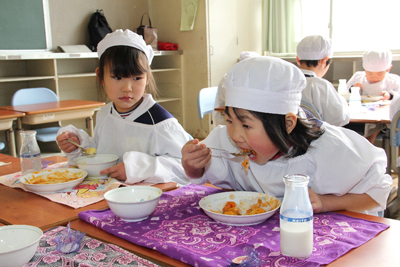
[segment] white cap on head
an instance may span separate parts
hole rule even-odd
[[[262,56],[256,52],[250,51],[244,51],[242,52],[241,53],[239,59],[239,61],[242,61],[246,59],[255,57]]]
[[[363,54],[363,66],[364,70],[372,72],[379,72],[388,70],[391,67],[392,63],[392,55],[391,51],[368,51]]]
[[[124,31],[119,29],[114,32],[108,34],[98,43],[97,50],[99,59],[103,53],[110,47],[117,46],[128,46],[133,47],[145,53],[150,65],[154,56],[154,52],[151,46],[146,44],[142,36],[135,33],[129,30],[128,29]]]
[[[226,97],[225,104],[228,106],[259,112],[285,115],[290,112],[297,114],[299,109],[302,96],[302,91],[306,85],[306,78],[299,68],[293,64],[277,58],[265,56],[248,59],[240,62],[236,64],[228,71],[226,79]]]
[[[297,55],[300,60],[321,60],[327,56],[330,58],[333,56],[332,41],[328,38],[318,35],[306,36],[308,37],[303,38],[297,46]]]

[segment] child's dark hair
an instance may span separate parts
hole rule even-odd
[[[305,63],[307,66],[308,67],[312,67],[310,66],[316,67],[317,67],[317,66],[319,62],[319,60],[299,60],[300,64],[301,64]],[[326,66],[329,66],[331,62],[331,58],[329,58],[326,62]]]
[[[265,113],[245,110],[257,118],[260,119],[268,136],[278,149],[287,157],[292,158],[304,154],[309,149],[311,141],[318,139],[325,131],[319,127],[318,122],[310,121],[298,117],[296,126],[290,134],[287,133],[286,126],[285,115]],[[244,111],[243,109],[233,108],[232,109],[238,119],[241,120],[240,113]],[[228,107],[225,107],[225,113],[230,117]]]
[[[104,80],[105,71],[105,67],[108,66],[114,76],[119,77],[125,78],[137,75],[147,74],[148,85],[146,87],[146,92],[151,94],[155,97],[157,97],[158,93],[153,75],[147,58],[145,54],[141,51],[133,47],[127,46],[112,46],[107,49],[101,56],[100,60],[99,65],[98,77],[100,82]]]

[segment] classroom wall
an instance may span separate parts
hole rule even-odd
[[[132,30],[140,24],[140,19],[143,13],[148,11],[148,1],[142,0],[118,0],[114,1],[106,0],[69,0],[65,1],[53,0],[49,0],[49,6],[52,41],[52,50],[54,50],[60,45],[70,45],[83,44],[90,46],[89,32],[87,27],[91,16],[97,9],[103,9],[107,21],[112,30],[120,29],[130,29]]]

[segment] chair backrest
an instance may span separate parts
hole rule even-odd
[[[53,102],[59,101],[59,100],[56,94],[51,90],[47,88],[41,87],[39,88],[30,88],[20,89],[14,93],[11,104],[14,106],[21,105],[36,104],[40,103]]]
[[[307,103],[302,101],[300,106],[304,109],[305,109],[313,114],[316,119],[321,120],[322,120],[322,119],[319,113],[318,114],[318,110],[317,112],[314,107]]]
[[[396,112],[392,119],[390,131],[390,144],[392,147],[396,147],[400,146],[400,110]]]
[[[203,120],[204,115],[208,114],[214,111],[214,106],[218,87],[207,87],[209,88],[204,88],[200,90],[197,101],[199,118]]]

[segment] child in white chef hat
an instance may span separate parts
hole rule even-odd
[[[362,95],[377,96],[381,95],[383,100],[391,100],[394,96],[398,96],[400,92],[400,76],[388,72],[392,69],[392,53],[388,50],[383,51],[368,51],[363,54],[363,65],[364,71],[359,71],[354,74],[347,83],[348,88],[355,87],[359,87]],[[373,144],[377,136],[380,133],[383,126],[382,124],[366,124],[364,130],[364,136]],[[348,128],[356,129],[354,124]]]
[[[97,49],[100,62],[96,72],[97,77],[107,96],[111,101],[97,112],[94,138],[89,137],[86,133],[70,125],[61,129],[57,138],[58,145],[67,155],[70,163],[74,164],[74,160],[81,155],[81,151],[74,145],[68,142],[67,137],[84,146],[97,148],[97,154],[114,154],[119,156],[119,163],[115,166],[102,170],[100,174],[105,174],[131,184],[143,181],[154,183],[162,183],[172,181],[182,184],[187,184],[188,180],[181,165],[181,148],[189,140],[189,136],[175,118],[155,101],[150,93],[154,94],[156,89],[150,66],[154,54],[151,46],[147,45],[141,36],[129,30],[118,30],[107,35],[98,45]]]
[[[359,71],[354,74],[347,83],[348,88],[353,87],[360,87],[361,93],[363,95],[375,96],[382,95],[382,100],[389,100],[400,93],[400,76],[388,72],[392,69],[392,55],[391,51],[387,50],[385,51],[368,51],[363,54],[363,65],[364,71]]]
[[[242,191],[264,192],[282,199],[284,193],[283,177],[288,174],[304,174],[309,176],[310,198],[315,213],[342,210],[349,210],[374,214],[385,209],[392,182],[391,175],[385,174],[386,164],[386,156],[384,150],[373,146],[364,138],[352,131],[325,123],[319,124],[305,120],[304,115],[299,111],[302,91],[307,83],[304,75],[296,66],[283,60],[271,57],[256,57],[238,63],[229,70],[226,80],[226,117],[227,125],[216,127],[201,144],[197,139],[186,143],[182,150],[182,163],[186,173],[193,183],[200,184],[208,182],[217,186]],[[234,152],[238,149],[253,151],[248,157],[250,164],[242,166],[243,157],[235,157],[218,149]]]
[[[349,123],[350,117],[348,105],[346,100],[343,96],[339,95],[331,83],[328,80],[321,78],[325,75],[329,68],[333,54],[332,46],[332,42],[329,38],[319,35],[311,35],[302,39],[297,46],[297,62],[300,69],[305,76],[307,81],[306,86],[302,92],[302,102],[311,106],[317,111],[323,120],[333,125],[342,126]]]

